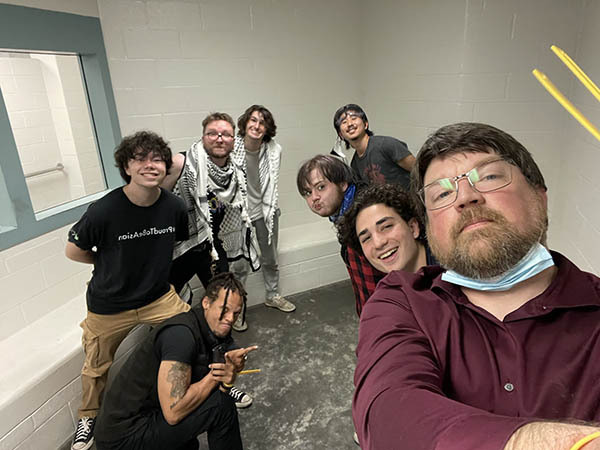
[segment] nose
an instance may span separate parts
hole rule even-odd
[[[374,247],[378,250],[384,248],[384,247],[387,243],[388,239],[387,238],[384,234],[376,232],[374,232],[371,237]]]
[[[229,311],[227,311],[223,316],[223,321],[224,321],[229,324],[232,324],[234,321],[235,316],[233,311],[231,310]]]
[[[480,192],[476,191],[473,187],[469,182],[467,178],[464,178],[458,181],[458,189],[457,198],[455,203],[455,207],[461,210],[468,206],[472,205],[476,205],[480,204],[484,202],[484,196]]]
[[[309,196],[310,203],[314,203],[320,199],[320,195],[319,195],[318,191],[312,191],[310,195]]]

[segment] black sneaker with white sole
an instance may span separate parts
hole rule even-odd
[[[248,407],[252,404],[253,400],[248,394],[233,386],[228,392],[229,396],[230,396],[234,399],[237,408],[244,408]]]
[[[85,450],[89,449],[92,445],[94,440],[93,434],[96,418],[88,417],[87,416],[79,419],[78,422],[77,427],[72,445],[70,450]]]

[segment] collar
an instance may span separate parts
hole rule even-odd
[[[347,211],[354,201],[354,197],[356,192],[356,184],[350,184],[345,191],[341,206],[337,213],[329,217],[329,220],[334,223]]]
[[[530,300],[521,307],[507,316],[508,320],[514,320],[548,313],[555,309],[586,307],[600,307],[600,279],[589,273],[582,271],[563,255],[554,251],[550,251],[558,270],[554,279],[545,291],[538,296]],[[473,306],[463,293],[459,286],[441,280],[441,275],[444,270],[440,267],[426,267],[425,276],[434,276],[431,286],[431,290],[439,290],[448,294],[452,300],[459,304]]]

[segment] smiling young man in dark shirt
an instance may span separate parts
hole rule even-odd
[[[376,135],[370,130],[367,116],[365,112],[358,104],[348,104],[339,108],[334,115],[333,123],[337,134],[344,142],[347,149],[351,147],[356,151],[351,161],[351,166],[357,179],[364,183],[393,184],[398,184],[408,191],[410,180],[410,172],[416,160],[405,143],[393,137]]]
[[[418,273],[392,272],[379,285],[361,315],[353,413],[363,450],[396,448],[457,450],[478,449],[534,450],[568,449],[581,439],[600,431],[600,365],[594,356],[600,352],[600,278],[581,271],[560,253],[546,251],[547,199],[544,179],[529,152],[509,135],[487,124],[463,123],[442,127],[425,142],[413,173],[413,194],[418,197],[431,251],[445,269],[432,267]],[[600,448],[600,438],[585,445],[585,450]]]
[[[114,155],[120,174],[127,184],[110,192],[99,200],[91,204],[80,220],[70,229],[65,252],[67,257],[78,262],[93,264],[94,270],[86,292],[88,313],[81,325],[83,332],[82,340],[85,356],[81,377],[82,383],[82,402],[78,412],[78,424],[71,450],[86,450],[92,446],[95,421],[100,405],[109,370],[116,350],[131,329],[140,323],[156,324],[176,314],[189,310],[189,306],[182,301],[168,281],[175,241],[188,238],[188,224],[185,206],[179,198],[159,187],[172,163],[171,149],[161,137],[152,132],[142,131],[122,139]]]

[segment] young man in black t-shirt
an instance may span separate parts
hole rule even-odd
[[[338,109],[334,116],[334,127],[339,137],[345,142],[346,148],[352,147],[355,151],[351,164],[352,169],[359,181],[366,183],[391,184],[399,184],[404,190],[408,191],[410,182],[410,172],[416,160],[404,142],[392,137],[376,135],[369,129],[369,124],[365,111],[357,104],[348,104]]]
[[[187,214],[183,202],[177,197],[159,187],[172,163],[170,149],[164,140],[154,133],[144,131],[125,138],[115,151],[115,161],[127,185],[112,191],[91,205],[69,232],[65,255],[72,260],[95,265],[86,293],[88,313],[82,324],[85,360],[82,372],[82,404],[78,413],[79,420],[71,450],[86,450],[93,444],[93,431],[107,377],[116,349],[132,328],[140,323],[156,324],[176,314],[190,310],[189,306],[180,299],[168,281],[174,243],[188,237]]]

